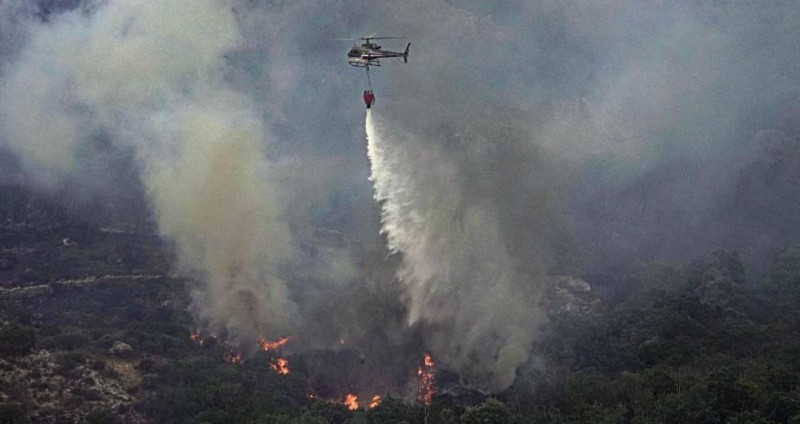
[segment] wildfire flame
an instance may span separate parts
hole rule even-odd
[[[270,366],[273,370],[280,374],[284,374],[284,375],[289,373],[288,361],[283,358],[278,358],[273,361]]]
[[[266,339],[261,339],[258,343],[262,350],[267,351],[273,351],[279,349],[290,341],[291,337],[287,336],[274,341],[270,341]],[[289,374],[288,360],[281,358],[277,358],[270,363],[270,367],[279,374]],[[223,360],[228,363],[235,364],[241,364],[243,361],[242,355],[229,347],[229,351],[223,354]],[[205,341],[200,329],[195,329],[190,332],[190,337],[193,342],[198,345],[203,345]],[[208,336],[212,338],[213,336]]]
[[[208,334],[207,330],[201,329],[196,328],[196,329],[190,331],[190,338],[193,343],[199,346],[203,346],[206,342],[211,339],[215,339],[215,336]]]
[[[259,342],[260,347],[265,351],[276,350],[283,346],[291,340],[291,337],[287,336],[275,341],[269,341],[265,339],[261,339]]]
[[[275,351],[279,349],[290,341],[291,337],[287,336],[274,341],[263,339],[259,340],[259,345],[263,351]],[[284,375],[289,373],[288,360],[282,358],[278,358],[271,361],[270,366],[276,372]]]
[[[191,331],[190,335],[191,341],[198,345],[203,345],[204,341],[202,337],[201,338],[200,330],[196,329]]]
[[[370,410],[372,408],[373,408],[377,407],[380,403],[382,399],[381,400],[381,396],[376,394],[377,395],[374,395],[369,405]]]
[[[423,364],[419,366],[417,374],[418,378],[417,397],[419,402],[427,406],[431,404],[433,396],[435,395],[434,382],[435,372],[434,363],[431,356],[427,353],[424,356]]]
[[[241,364],[242,362],[242,355],[236,352],[230,352],[228,353],[223,354],[223,360],[226,362],[233,364]]]
[[[359,405],[358,404],[358,397],[354,394],[347,394],[343,403],[345,405],[346,405],[349,410],[354,410],[358,409]]]

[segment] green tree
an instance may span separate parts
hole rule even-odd
[[[461,417],[462,424],[501,424],[512,423],[512,415],[506,405],[493,398],[489,398],[480,405],[473,407],[468,407]]]
[[[687,423],[704,424],[715,424],[721,421],[719,414],[713,409],[713,396],[703,387],[699,385],[694,385],[686,390],[666,395],[657,405],[656,415],[660,416],[659,422],[670,424],[683,424]]]
[[[17,403],[0,403],[0,424],[26,424],[30,423],[25,407],[21,404]]]
[[[739,377],[728,368],[723,368],[709,374],[706,384],[714,399],[712,404],[715,411],[723,417],[726,417],[740,411],[746,411],[754,409],[758,404],[756,397],[758,389],[753,383]]]
[[[760,416],[757,412],[751,411],[744,411],[735,414],[729,417],[725,420],[725,424],[769,424],[772,422]]]
[[[379,405],[373,408],[368,411],[368,419],[373,424],[409,424],[415,421],[416,412],[412,407],[400,400],[392,398],[387,396]]]
[[[35,331],[31,328],[25,327],[12,323],[7,325],[0,329],[0,354],[4,356],[19,355],[24,355],[30,352],[36,341]]]
[[[122,422],[121,418],[113,411],[107,408],[95,408],[87,414],[85,421],[88,424],[121,424]]]
[[[346,406],[340,403],[317,400],[309,407],[309,412],[313,414],[324,418],[326,423],[335,424],[342,424],[349,415],[349,412]]]

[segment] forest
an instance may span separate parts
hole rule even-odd
[[[458,386],[458,376],[446,369],[436,370],[431,399],[385,395],[377,407],[349,409],[340,398],[315,397],[314,376],[305,374],[302,355],[289,358],[291,372],[282,374],[272,368],[277,352],[260,351],[237,363],[225,360],[232,348],[218,339],[193,340],[194,322],[188,310],[191,281],[167,276],[144,280],[132,274],[161,275],[168,269],[158,238],[132,234],[104,232],[73,220],[60,208],[17,192],[14,198],[39,213],[24,226],[2,226],[3,277],[17,286],[17,293],[5,286],[0,302],[3,325],[0,329],[0,397],[0,423],[57,422],[66,417],[92,423],[144,422],[229,423],[800,423],[800,248],[781,250],[762,271],[751,271],[735,251],[717,251],[685,264],[653,263],[634,265],[617,273],[580,276],[591,286],[572,308],[551,307],[536,342],[532,362],[520,369],[512,388],[490,396]],[[53,271],[35,267],[37,255],[65,265]],[[117,279],[75,280],[84,275],[131,275]],[[74,234],[75,246],[60,246],[57,234]],[[121,339],[131,350],[112,352],[111,348]],[[127,395],[123,401],[108,387],[119,387]],[[48,286],[25,295],[19,289]],[[44,351],[49,361],[33,360]]]

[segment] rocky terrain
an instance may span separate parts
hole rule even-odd
[[[135,332],[132,328],[160,312],[170,319],[177,317],[185,320],[186,295],[182,281],[167,277],[169,256],[157,237],[123,223],[115,227],[73,220],[61,205],[40,199],[14,187],[0,187],[0,197],[6,200],[0,210],[0,353],[0,422],[72,423],[77,422],[147,422],[135,407],[142,397],[141,344],[143,331]]]
[[[135,398],[128,390],[135,390],[141,379],[134,370],[131,363],[123,360],[98,356],[89,358],[79,354],[64,354],[54,355],[46,349],[19,358],[0,360],[0,380],[4,388],[0,400],[23,399],[31,412],[29,416],[32,421],[42,423],[81,422],[91,411],[108,411],[120,416],[126,417],[128,422],[145,422],[132,408]]]

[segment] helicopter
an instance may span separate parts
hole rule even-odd
[[[384,39],[398,39],[404,37],[377,37],[373,33],[372,35],[358,38],[342,39],[338,40],[363,40],[362,45],[354,44],[347,54],[348,58],[348,63],[352,66],[365,69],[368,83],[368,87],[363,94],[364,101],[368,110],[375,104],[375,96],[371,86],[371,81],[369,72],[370,66],[380,66],[380,59],[391,58],[402,58],[404,63],[408,63],[408,56],[411,43],[409,42],[406,47],[404,52],[399,52],[383,50],[381,46],[371,40]]]
[[[408,63],[408,56],[411,42],[408,43],[404,52],[398,52],[383,50],[381,46],[371,40],[384,39],[399,39],[403,37],[375,37],[374,34],[370,36],[362,37],[355,39],[365,41],[360,45],[354,44],[347,54],[349,64],[356,67],[367,68],[371,66],[380,66],[380,59],[389,58],[403,58],[404,63]]]

